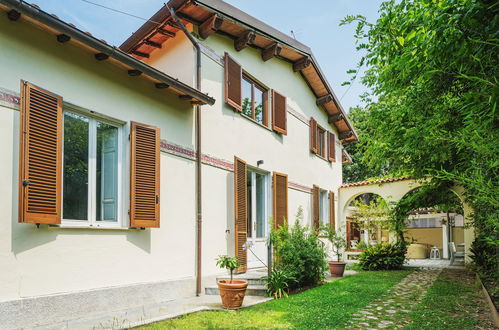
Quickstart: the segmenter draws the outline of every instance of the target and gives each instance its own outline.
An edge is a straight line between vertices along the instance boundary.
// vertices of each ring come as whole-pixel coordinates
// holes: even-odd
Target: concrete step
[[[244,280],[248,281],[248,284],[251,285],[265,286],[266,282],[262,279],[263,275],[257,274],[259,275],[254,275],[250,274],[246,275],[247,274],[240,274],[242,275],[237,275],[233,277],[233,279],[238,280]],[[218,276],[216,279],[217,283],[220,280],[230,280],[230,276]]]
[[[266,286],[262,285],[248,285],[247,289],[246,290],[246,295],[249,296],[266,296]],[[208,295],[218,295],[220,294],[218,286],[214,285],[216,286],[211,286],[205,287],[205,294]]]

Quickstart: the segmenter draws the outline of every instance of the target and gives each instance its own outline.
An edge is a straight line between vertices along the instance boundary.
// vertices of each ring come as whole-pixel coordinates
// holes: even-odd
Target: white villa
[[[266,242],[271,226],[293,221],[300,206],[304,211],[303,223],[313,227],[323,222],[337,226],[339,189],[342,183],[342,161],[348,159],[341,146],[356,141],[356,133],[308,47],[220,0],[171,0],[117,49],[35,6],[18,0],[0,0],[0,142],[2,154],[0,185],[0,324],[7,328],[24,328],[58,323],[70,318],[85,317],[202,293],[220,271],[215,265],[215,257],[224,254],[235,255],[243,265],[239,272],[262,266],[258,260],[241,247],[247,240],[253,241],[256,256],[267,262]]]

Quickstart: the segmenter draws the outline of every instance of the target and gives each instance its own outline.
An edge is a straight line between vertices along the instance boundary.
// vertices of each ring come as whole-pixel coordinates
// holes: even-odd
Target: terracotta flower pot
[[[239,309],[243,302],[245,295],[246,289],[248,285],[248,282],[244,280],[232,280],[232,282],[229,280],[219,280],[217,283],[219,288],[220,294],[224,308],[229,309]]]
[[[329,261],[328,263],[329,265],[331,277],[341,277],[343,276],[346,264],[345,262]]]

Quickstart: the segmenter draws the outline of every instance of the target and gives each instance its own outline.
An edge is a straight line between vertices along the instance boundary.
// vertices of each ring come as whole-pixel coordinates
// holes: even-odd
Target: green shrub
[[[368,247],[359,255],[359,266],[364,270],[383,270],[400,269],[405,261],[405,254],[407,250],[406,244],[404,241],[399,243],[379,243]]]
[[[300,226],[300,220],[302,213],[299,209],[295,223],[292,227],[282,226],[278,229],[271,232],[271,240],[274,247],[275,263],[278,268],[286,272],[296,280],[289,284],[291,289],[316,285],[324,280],[325,272],[327,269],[327,255],[324,248],[324,244],[320,241],[315,231],[309,231],[308,226]]]
[[[284,297],[288,297],[288,290],[290,286],[295,280],[292,276],[287,270],[281,269],[277,267],[274,267],[271,272],[270,276],[263,277],[263,279],[266,283],[267,287],[267,292],[268,296],[272,296],[276,299],[282,298]]]

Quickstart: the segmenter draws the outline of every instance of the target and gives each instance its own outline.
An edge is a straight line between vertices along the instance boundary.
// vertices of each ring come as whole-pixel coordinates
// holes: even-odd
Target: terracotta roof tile
[[[346,183],[340,186],[340,188],[344,188],[348,187],[359,186],[375,184],[381,184],[394,182],[412,179],[412,178],[408,176],[403,176],[405,177],[389,178],[383,178],[372,180],[367,180],[356,182],[350,183]]]

